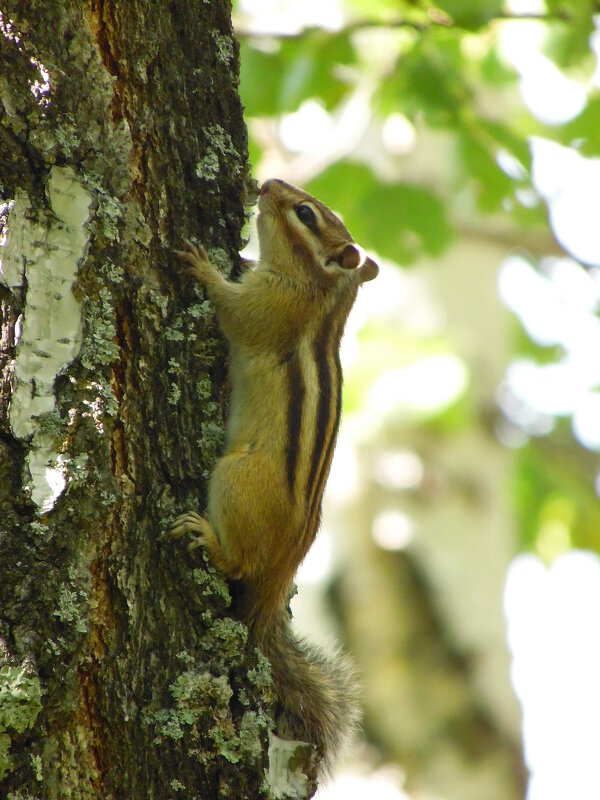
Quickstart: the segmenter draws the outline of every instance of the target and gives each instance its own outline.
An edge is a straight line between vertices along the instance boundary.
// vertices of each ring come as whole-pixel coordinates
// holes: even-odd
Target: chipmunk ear
[[[336,259],[342,268],[347,269],[355,269],[360,263],[362,257],[360,251],[355,245],[350,243],[346,245]]]
[[[361,278],[361,282],[365,282],[369,281],[373,279],[377,276],[379,272],[379,268],[377,264],[374,260],[367,256],[364,261],[361,265],[359,271]]]
[[[364,255],[364,251],[353,243],[349,243],[337,254],[329,258],[327,263],[334,262],[338,264],[344,269],[350,270],[358,268],[361,282],[365,282],[374,279],[377,275],[379,271],[378,265],[369,257]]]

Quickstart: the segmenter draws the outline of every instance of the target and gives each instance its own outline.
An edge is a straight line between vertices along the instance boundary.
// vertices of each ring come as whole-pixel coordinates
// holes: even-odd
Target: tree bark
[[[164,537],[171,521],[180,511],[204,508],[206,479],[222,439],[226,392],[224,342],[201,291],[183,279],[171,249],[185,235],[197,236],[223,271],[237,270],[245,203],[251,194],[245,128],[237,90],[238,48],[232,34],[230,2],[119,0],[5,0],[1,5],[0,132],[1,239],[0,454],[0,796],[14,798],[256,798],[269,796],[265,776],[273,701],[269,665],[247,638],[247,629],[229,613],[229,588],[213,569]]]

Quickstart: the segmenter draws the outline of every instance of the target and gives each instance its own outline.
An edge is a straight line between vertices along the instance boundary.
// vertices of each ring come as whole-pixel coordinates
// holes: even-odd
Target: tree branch
[[[420,33],[425,33],[432,29],[443,28],[463,29],[452,17],[437,9],[431,9],[428,13],[428,20],[424,21],[402,17],[381,20],[366,18],[354,20],[338,30],[332,30],[331,33],[349,33],[368,28],[410,28]],[[529,12],[520,14],[505,12],[500,12],[492,16],[487,20],[487,24],[497,21],[514,21],[571,22],[573,18],[571,13],[565,9],[561,9],[554,12],[541,13]],[[287,40],[301,39],[319,28],[315,27],[306,27],[295,33],[280,32],[280,33],[253,31],[235,25],[235,36],[240,40],[246,40],[268,38]],[[597,9],[600,10],[600,2]]]

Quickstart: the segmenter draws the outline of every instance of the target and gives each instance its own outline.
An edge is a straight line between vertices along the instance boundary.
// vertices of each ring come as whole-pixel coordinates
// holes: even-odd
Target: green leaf
[[[278,97],[281,78],[280,71],[282,67],[279,53],[266,53],[242,42],[240,50],[241,67],[240,72],[240,93],[246,114],[253,117],[260,116],[272,116],[276,114],[278,109]]]
[[[481,119],[479,121],[482,131],[493,139],[496,145],[505,149],[515,157],[523,166],[526,171],[530,173],[531,161],[531,153],[528,141],[525,136],[518,135],[506,125],[496,121]]]
[[[347,31],[332,33],[318,29],[309,29],[299,36],[281,40],[273,52],[261,50],[244,41],[241,46],[240,93],[248,116],[272,116],[296,110],[303,101],[310,98],[319,98],[327,108],[334,108],[349,90],[349,83],[339,75],[339,66],[355,63],[355,54]]]
[[[515,189],[527,179],[530,172],[531,158],[529,147],[525,139],[515,134],[501,123],[486,120],[476,119],[467,124],[462,125],[457,132],[458,140],[458,152],[468,180],[474,189],[479,208],[489,213],[503,209],[505,199],[514,196]],[[520,179],[505,173],[498,164],[498,152],[503,149],[521,165],[524,176]]]
[[[405,10],[401,7],[399,11],[399,0],[376,0],[376,3],[371,0],[346,0],[347,5],[353,9],[363,17],[376,20],[383,18],[390,17],[391,14],[396,15],[401,12],[404,16]]]
[[[451,239],[452,229],[446,217],[445,204],[430,189],[406,183],[380,183],[367,166],[346,162],[338,162],[309,183],[307,190],[340,213],[357,241],[368,249],[374,249],[382,256],[404,264],[410,263],[423,253],[436,255],[442,252]]]
[[[248,130],[248,144],[249,160],[254,171],[261,160],[263,153],[263,149],[252,134],[252,130]]]
[[[493,86],[504,86],[508,84],[515,83],[517,76],[516,70],[510,66],[499,56],[498,47],[494,46],[488,49],[485,55],[481,60],[479,66],[481,77],[487,83]]]
[[[593,0],[547,0],[548,13],[558,15],[565,14],[569,18],[564,20],[556,19],[548,28],[549,33],[545,41],[545,51],[559,66],[564,67],[577,65],[585,58],[589,57],[589,40],[594,28],[594,16],[598,11],[597,3]]]
[[[533,440],[520,451],[513,481],[512,493],[515,500],[519,517],[521,544],[524,549],[535,549],[537,535],[540,529],[540,524],[553,505],[555,510],[557,505],[572,509],[572,516],[569,527],[572,546],[600,552],[600,507],[594,489],[593,477],[595,470],[593,457],[582,459],[572,441],[568,422],[561,420],[551,440]]]
[[[500,209],[504,198],[512,193],[513,182],[499,167],[492,153],[483,145],[479,139],[469,134],[469,132],[462,131],[459,135],[459,152],[464,166],[474,189],[478,205],[484,211],[490,212]]]
[[[432,37],[425,41],[419,41],[414,48],[400,57],[392,73],[382,84],[375,97],[375,101],[381,113],[400,111],[411,119],[421,115],[431,127],[451,127],[457,125],[462,109],[471,103],[472,93],[464,78],[458,42],[454,33],[446,31],[437,32],[434,42]]]
[[[478,0],[475,2],[472,0],[437,0],[436,6],[450,16],[456,26],[470,30],[475,30],[485,26],[502,11],[503,5],[503,0]]]
[[[600,94],[596,93],[588,102],[581,114],[557,130],[561,142],[568,144],[577,141],[578,145],[577,149],[585,155],[597,155],[600,151]]]

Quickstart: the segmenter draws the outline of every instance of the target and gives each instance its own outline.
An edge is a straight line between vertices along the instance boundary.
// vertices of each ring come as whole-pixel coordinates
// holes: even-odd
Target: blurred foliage
[[[348,30],[333,34],[317,29],[309,29],[297,37],[282,40],[276,49],[263,50],[242,41],[241,56],[241,81],[243,102],[248,116],[270,116],[296,110],[302,101],[316,96],[330,110],[346,96],[348,88],[347,83],[338,77],[338,66],[355,63],[356,58]]]
[[[440,198],[426,188],[401,181],[382,183],[367,166],[347,161],[338,161],[308,183],[307,188],[315,197],[328,197],[328,203],[336,208],[342,208],[356,239],[367,247],[375,249],[384,257],[407,263],[423,253],[437,255],[445,248],[452,236],[452,228],[448,220],[445,205]]]
[[[249,123],[251,156],[257,163],[266,147],[263,123],[269,123],[272,137],[284,115],[297,112],[306,100],[316,100],[337,122],[355,97],[368,98],[370,149],[357,141],[314,159],[305,182],[307,189],[341,213],[358,242],[404,267],[423,257],[439,256],[464,227],[501,222],[513,231],[506,251],[522,240],[525,249],[533,234],[559,252],[561,248],[553,241],[547,209],[533,186],[530,137],[537,136],[571,147],[586,156],[600,155],[600,92],[591,79],[598,62],[589,44],[600,5],[596,0],[545,0],[545,10],[517,21],[503,0],[379,0],[346,0],[344,23],[335,32],[311,27],[279,35],[250,32],[244,28],[243,7],[238,7],[238,31],[241,41],[241,93]],[[563,546],[586,546],[600,552],[600,512],[594,485],[598,459],[577,442],[566,420],[557,419],[544,437],[527,436],[520,447],[513,491],[524,546],[549,554],[553,548],[539,543],[551,514],[567,534]],[[586,86],[587,99],[580,113],[563,124],[547,125],[532,115],[519,95],[519,75],[500,50],[502,25],[544,25],[542,51],[558,69]],[[390,115],[401,115],[418,137],[445,148],[446,169],[434,176],[422,169],[422,181],[411,167],[411,152],[386,152],[382,132]],[[540,348],[522,332],[514,338],[514,358],[525,352],[540,363],[562,359],[561,347]],[[372,334],[367,346],[378,350]],[[382,158],[371,157],[378,148]]]

